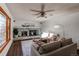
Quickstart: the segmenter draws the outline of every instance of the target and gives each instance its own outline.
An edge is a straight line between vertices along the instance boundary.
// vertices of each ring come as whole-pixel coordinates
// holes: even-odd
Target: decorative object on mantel
[[[36,12],[37,12],[37,14],[33,14],[37,16],[38,14],[38,17],[36,18],[43,17],[47,18],[46,14],[47,12],[51,12],[55,10],[45,10],[45,4],[43,2],[41,5],[41,10],[37,10],[31,9],[31,11]]]
[[[35,27],[35,25],[33,24],[28,24],[26,23],[21,26],[23,27]]]

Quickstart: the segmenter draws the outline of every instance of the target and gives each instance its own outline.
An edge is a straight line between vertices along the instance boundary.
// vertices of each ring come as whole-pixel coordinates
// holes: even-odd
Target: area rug
[[[32,40],[27,40],[25,41],[21,41],[22,48],[23,56],[31,56],[31,52]]]

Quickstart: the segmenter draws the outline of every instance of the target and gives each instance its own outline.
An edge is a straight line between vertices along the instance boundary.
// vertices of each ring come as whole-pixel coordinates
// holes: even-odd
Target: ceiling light
[[[60,25],[55,25],[54,28],[60,28]]]

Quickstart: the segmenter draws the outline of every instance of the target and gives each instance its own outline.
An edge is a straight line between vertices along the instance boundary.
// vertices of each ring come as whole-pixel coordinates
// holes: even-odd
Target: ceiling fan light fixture
[[[46,14],[47,16],[47,12],[51,12],[55,10],[46,10],[45,12],[45,4],[43,3],[41,4],[41,8],[42,9],[38,10],[31,9],[31,11],[36,12],[38,13],[33,15],[40,15],[36,18],[42,17],[47,18]],[[51,16],[52,16],[52,15],[51,14]]]

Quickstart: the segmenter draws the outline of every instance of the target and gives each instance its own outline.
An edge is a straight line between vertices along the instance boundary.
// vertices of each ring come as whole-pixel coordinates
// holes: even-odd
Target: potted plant
[[[18,30],[19,29],[15,28],[13,30],[13,36],[14,38],[18,37]]]

